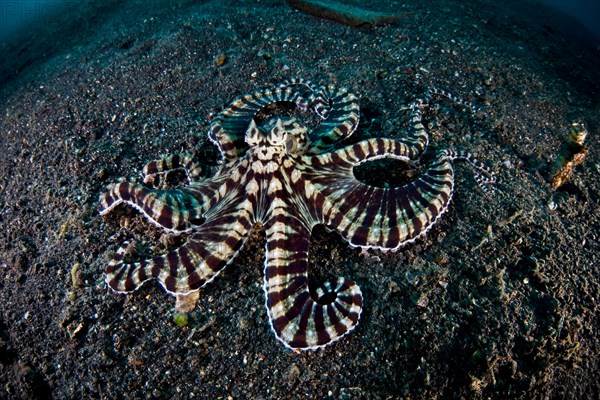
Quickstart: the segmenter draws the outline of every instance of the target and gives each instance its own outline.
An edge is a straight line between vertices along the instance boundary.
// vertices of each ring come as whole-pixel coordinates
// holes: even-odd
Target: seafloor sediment
[[[597,398],[600,384],[598,315],[600,247],[599,52],[584,43],[575,23],[543,10],[514,2],[428,0],[380,2],[343,2],[403,17],[388,25],[352,27],[290,8],[284,1],[234,1],[126,2],[117,9],[88,6],[78,24],[49,37],[52,24],[30,34],[3,63],[0,108],[0,398],[236,398]],[[237,96],[296,76],[347,87],[361,97],[361,124],[353,139],[394,136],[408,127],[407,105],[431,88],[442,88],[481,107],[476,114],[446,99],[436,99],[425,114],[431,133],[431,149],[453,148],[474,152],[498,174],[495,193],[486,193],[477,186],[469,166],[458,164],[455,197],[449,210],[425,238],[392,254],[353,250],[335,234],[317,228],[310,246],[311,271],[316,281],[337,276],[351,277],[363,288],[364,308],[359,327],[339,342],[316,352],[293,352],[283,347],[269,330],[262,286],[264,235],[258,226],[240,253],[218,278],[201,290],[199,302],[183,328],[173,321],[173,300],[154,282],[128,296],[116,295],[105,286],[103,270],[124,238],[138,240],[135,258],[161,254],[178,243],[126,207],[103,217],[98,215],[98,197],[111,182],[137,175],[147,161],[186,150],[211,163],[218,154],[205,136],[211,117]],[[557,190],[549,182],[572,123],[581,122],[588,131],[585,157]]]

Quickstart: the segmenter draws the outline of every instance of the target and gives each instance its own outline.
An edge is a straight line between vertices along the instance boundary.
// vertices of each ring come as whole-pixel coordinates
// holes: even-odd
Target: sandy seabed
[[[455,399],[597,399],[599,390],[600,186],[600,67],[598,46],[586,45],[575,23],[538,7],[512,2],[429,0],[378,2],[354,2],[362,7],[406,14],[392,25],[352,27],[294,10],[282,1],[235,1],[103,2],[101,8],[91,1],[74,23],[35,30],[5,51],[0,102],[0,397],[9,399],[226,398]],[[157,283],[147,284],[130,296],[117,295],[106,288],[103,270],[125,238],[138,240],[138,258],[164,253],[174,241],[125,206],[101,218],[97,200],[107,186],[123,177],[137,177],[145,162],[185,150],[213,163],[217,154],[205,135],[212,116],[238,96],[296,76],[347,87],[361,97],[361,124],[354,138],[394,136],[408,127],[407,105],[434,86],[481,106],[476,115],[445,99],[437,99],[425,115],[431,131],[431,148],[467,149],[493,168],[499,178],[494,194],[486,194],[476,184],[469,166],[458,164],[455,197],[449,210],[425,238],[394,253],[362,254],[325,229],[316,229],[311,244],[311,271],[317,281],[338,275],[353,278],[362,288],[365,306],[358,328],[335,344],[313,353],[286,350],[270,331],[262,291],[264,234],[259,226],[236,258],[216,280],[202,289],[197,307],[182,328],[173,321],[173,300]],[[555,191],[547,180],[573,122],[582,122],[588,130],[588,154],[566,183]]]

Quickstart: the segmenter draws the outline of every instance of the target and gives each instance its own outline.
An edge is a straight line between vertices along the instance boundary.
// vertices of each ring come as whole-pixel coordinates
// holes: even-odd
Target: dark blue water
[[[541,0],[541,2],[566,13],[575,18],[594,34],[596,38],[600,39],[600,1],[596,0]]]
[[[64,17],[65,12],[76,14],[81,2],[70,0],[0,0],[0,44],[7,41],[16,34],[29,28],[43,24],[55,17],[59,16]],[[532,1],[546,4],[554,8],[562,11],[577,19],[580,23],[592,32],[599,41],[600,39],[600,0],[533,0]]]
[[[0,42],[4,42],[16,34],[44,23],[60,13],[64,12],[65,9],[70,9],[76,13],[76,6],[77,2],[61,0],[0,0]]]

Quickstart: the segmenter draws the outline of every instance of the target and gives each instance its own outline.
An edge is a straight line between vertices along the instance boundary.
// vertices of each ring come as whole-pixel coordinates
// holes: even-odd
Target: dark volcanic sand
[[[60,34],[49,36],[52,26],[32,33],[19,47],[6,49],[0,114],[0,398],[265,398],[476,398],[575,399],[597,397],[600,384],[598,311],[600,250],[599,53],[556,25],[557,15],[520,5],[515,12],[487,1],[392,1],[378,9],[409,14],[391,26],[352,28],[290,9],[283,0],[239,3],[235,1],[106,2],[102,10],[91,5]],[[292,352],[281,346],[269,329],[262,291],[263,230],[258,227],[238,257],[214,282],[205,287],[186,327],[173,323],[173,300],[155,282],[128,296],[113,294],[103,282],[103,270],[124,238],[138,239],[137,258],[164,253],[174,242],[129,208],[121,208],[105,218],[98,215],[98,198],[107,185],[123,177],[135,177],[147,161],[184,150],[214,161],[215,151],[204,137],[211,117],[235,97],[295,76],[347,86],[361,97],[362,117],[355,139],[391,135],[405,129],[409,115],[402,107],[435,86],[484,107],[476,116],[443,98],[425,115],[431,126],[432,147],[474,151],[498,173],[497,191],[489,196],[476,186],[469,166],[457,165],[457,188],[452,206],[426,238],[395,253],[362,255],[336,235],[317,228],[311,244],[311,271],[317,279],[346,275],[361,286],[366,304],[357,330],[320,352]],[[588,129],[589,155],[560,190],[552,190],[545,178],[572,121],[583,121]],[[572,20],[563,25],[578,32]]]

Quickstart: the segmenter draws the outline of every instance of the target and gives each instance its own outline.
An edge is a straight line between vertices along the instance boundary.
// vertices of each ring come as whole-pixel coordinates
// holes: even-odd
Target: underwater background
[[[600,199],[600,3],[595,1],[439,0],[356,1],[208,0],[0,1],[0,399],[151,398],[186,399],[220,398],[449,399],[583,399],[599,397]],[[140,213],[122,207],[105,217],[99,215],[99,196],[122,177],[140,180],[139,172],[148,161],[185,151],[214,166],[218,155],[207,134],[212,118],[235,98],[295,77],[348,88],[360,98],[360,124],[352,140],[395,136],[407,130],[411,103],[433,89],[443,89],[464,102],[435,97],[423,112],[433,150],[449,148],[470,151],[493,170],[498,178],[493,193],[481,190],[467,165],[457,164],[453,203],[427,235],[393,253],[352,249],[340,236],[320,227],[312,231],[309,270],[316,282],[343,275],[358,282],[365,298],[359,326],[343,339],[319,351],[295,352],[285,348],[273,337],[265,311],[263,290],[264,230],[258,225],[243,248],[220,275],[200,291],[197,307],[183,318],[174,311],[174,299],[154,282],[125,297],[107,289],[103,272],[124,239],[137,241],[133,259],[144,259],[178,246],[178,239],[150,225]],[[417,176],[432,158],[426,154],[422,165],[403,173]],[[386,182],[392,174],[380,169],[372,179]],[[476,114],[463,104],[477,105]]]
[[[85,6],[87,2],[76,2],[65,0],[0,0],[0,42],[5,42],[22,32],[38,24],[43,24],[47,21],[58,17],[65,13],[70,14],[75,18],[81,7]],[[600,37],[600,3],[595,0],[538,0],[534,3],[546,5],[561,11],[575,18],[598,38]]]

